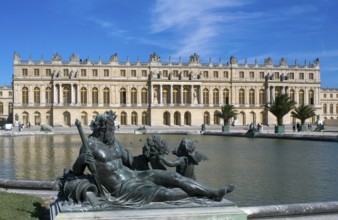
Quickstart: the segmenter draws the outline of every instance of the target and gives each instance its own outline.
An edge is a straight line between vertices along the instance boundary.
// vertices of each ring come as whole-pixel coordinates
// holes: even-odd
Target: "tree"
[[[295,102],[289,99],[291,98],[286,95],[288,94],[280,94],[282,95],[278,95],[268,108],[268,109],[277,119],[277,125],[279,126],[283,125],[283,117],[287,114],[294,108]]]
[[[221,111],[217,111],[215,112],[215,116],[216,116],[223,119],[224,125],[229,125],[229,121],[231,118],[236,116],[237,114],[236,110],[233,108],[236,108],[232,105],[228,104],[221,106]]]
[[[310,105],[301,105],[297,107],[291,112],[291,114],[292,116],[300,120],[301,121],[301,125],[304,125],[306,120],[307,119],[311,117],[315,116],[315,112],[314,108]]]

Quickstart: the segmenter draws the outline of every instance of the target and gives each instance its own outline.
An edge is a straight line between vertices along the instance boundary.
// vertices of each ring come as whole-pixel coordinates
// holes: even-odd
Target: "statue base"
[[[126,219],[151,220],[160,219],[170,219],[185,220],[189,219],[193,220],[216,219],[222,219],[245,220],[247,219],[247,215],[234,204],[227,200],[224,199],[220,202],[209,202],[209,201],[198,204],[194,204],[187,205],[187,203],[183,204],[178,204],[174,202],[154,203],[140,207],[96,207],[80,205],[69,205],[61,201],[57,201],[50,206],[50,214],[51,220],[58,220],[97,219],[117,219],[115,220]]]

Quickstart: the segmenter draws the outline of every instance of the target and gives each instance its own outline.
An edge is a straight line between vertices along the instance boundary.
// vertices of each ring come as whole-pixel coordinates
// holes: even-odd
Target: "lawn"
[[[45,202],[42,198],[34,196],[18,194],[2,192],[0,192],[0,220],[16,219],[17,220],[37,219],[41,219],[47,215],[48,210],[45,206]]]

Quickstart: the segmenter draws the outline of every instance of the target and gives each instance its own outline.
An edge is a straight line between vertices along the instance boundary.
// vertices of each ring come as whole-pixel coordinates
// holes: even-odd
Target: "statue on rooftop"
[[[235,185],[226,185],[218,189],[212,188],[202,184],[194,180],[183,176],[175,172],[171,172],[163,170],[155,170],[135,171],[130,169],[133,158],[131,154],[116,138],[114,133],[116,113],[108,111],[103,114],[99,114],[91,124],[92,132],[88,139],[85,138],[79,120],[76,121],[82,142],[80,153],[73,166],[73,171],[66,172],[64,176],[56,182],[59,189],[59,196],[67,200],[72,199],[78,202],[89,200],[97,203],[101,201],[118,206],[140,206],[154,202],[159,202],[181,200],[190,197],[200,197],[209,199],[215,201],[221,201],[226,193],[233,191]],[[87,166],[91,174],[83,174]],[[100,196],[94,198],[94,194]]]

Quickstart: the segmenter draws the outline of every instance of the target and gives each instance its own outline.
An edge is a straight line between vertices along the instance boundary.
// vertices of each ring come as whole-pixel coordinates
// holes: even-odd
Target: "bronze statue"
[[[89,186],[97,185],[98,189],[92,191],[99,194],[105,200],[117,205],[134,205],[138,206],[147,204],[151,202],[157,202],[179,200],[189,197],[202,197],[217,201],[221,201],[226,193],[230,192],[234,189],[234,185],[226,185],[219,189],[214,189],[174,172],[170,172],[162,170],[155,170],[135,171],[130,169],[133,157],[129,151],[115,138],[114,131],[114,121],[116,117],[115,112],[108,111],[103,114],[99,114],[91,125],[93,132],[86,141],[82,131],[83,130],[79,129],[83,144],[80,150],[80,153],[73,166],[73,175],[69,178],[65,177],[63,181],[78,179],[83,182],[88,182]],[[94,178],[87,178],[88,175],[84,175],[84,171],[87,166],[91,172]],[[62,188],[70,195],[75,194],[68,189]],[[73,185],[78,184],[69,184],[74,188],[79,188]],[[80,192],[76,194],[84,194]],[[76,198],[84,198],[80,196]]]

